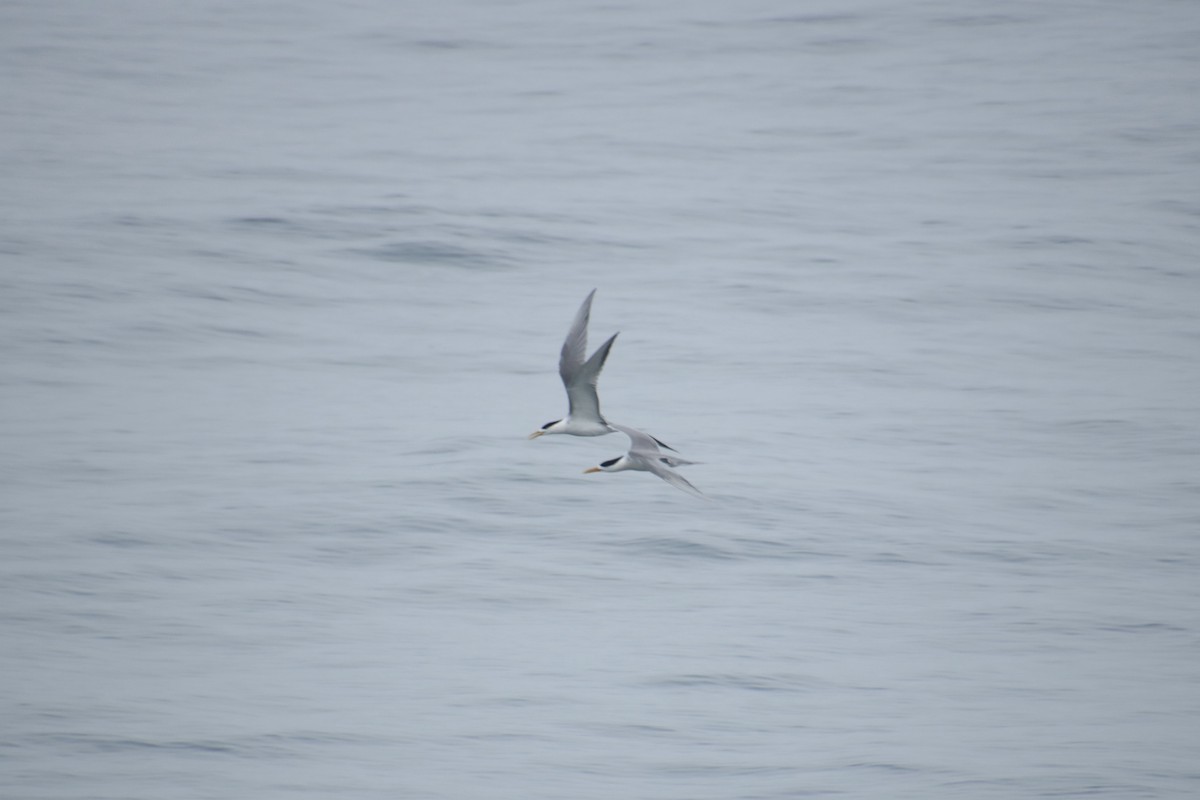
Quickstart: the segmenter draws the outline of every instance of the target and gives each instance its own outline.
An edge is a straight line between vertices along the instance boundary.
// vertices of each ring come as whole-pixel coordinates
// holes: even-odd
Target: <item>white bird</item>
[[[596,290],[592,289],[577,312],[562,347],[559,363],[559,373],[568,395],[569,409],[567,418],[549,422],[530,435],[530,440],[546,434],[565,434],[579,436],[598,436],[610,433],[615,429],[601,416],[596,386],[599,374],[618,334],[614,334],[589,357],[585,359],[587,348],[587,331],[592,300]]]
[[[588,328],[591,305],[596,290],[594,288],[584,300],[573,321],[562,347],[559,363],[559,373],[568,395],[569,409],[567,418],[548,422],[530,435],[531,440],[547,434],[565,434],[579,436],[602,436],[619,429],[605,420],[600,411],[597,390],[598,377],[618,334],[614,334],[600,346],[590,358],[586,358]],[[655,439],[657,445],[673,450],[669,445]]]
[[[650,472],[679,489],[703,497],[701,492],[672,468],[697,463],[664,453],[659,448],[659,442],[650,435],[638,430],[613,423],[612,427],[626,434],[631,440],[630,450],[624,455],[603,462],[597,466],[584,470],[584,474],[596,472],[614,472],[633,470]]]

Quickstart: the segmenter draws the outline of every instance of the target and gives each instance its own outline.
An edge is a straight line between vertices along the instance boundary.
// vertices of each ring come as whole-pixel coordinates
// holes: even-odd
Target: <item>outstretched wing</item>
[[[678,452],[674,448],[670,446],[655,437],[651,437],[655,443],[661,447],[674,452]],[[692,463],[690,462],[682,462],[685,463]]]
[[[658,461],[650,461],[648,470],[673,486],[696,496],[704,497],[703,493],[701,492],[681,475]]]
[[[655,454],[659,452],[659,442],[653,437],[648,434],[637,429],[615,423],[608,423],[617,430],[627,435],[631,441],[630,451],[648,451]]]
[[[612,427],[626,434],[631,440],[631,451],[642,450],[657,453],[660,447],[676,452],[675,448],[671,447],[658,439],[642,431],[625,426],[609,422]],[[684,461],[678,463],[690,463]]]

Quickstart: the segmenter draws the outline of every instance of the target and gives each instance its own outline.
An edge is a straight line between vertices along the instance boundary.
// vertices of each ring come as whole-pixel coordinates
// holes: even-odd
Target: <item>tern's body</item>
[[[695,463],[663,452],[659,449],[660,443],[650,435],[638,430],[613,423],[612,427],[626,434],[631,440],[630,450],[624,455],[604,462],[598,466],[587,469],[584,473],[599,472],[613,472],[633,470],[650,472],[683,491],[702,496],[701,492],[672,468]]]

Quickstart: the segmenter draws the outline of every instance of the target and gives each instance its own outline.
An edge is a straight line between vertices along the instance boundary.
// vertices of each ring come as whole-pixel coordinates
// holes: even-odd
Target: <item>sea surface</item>
[[[0,20],[0,797],[15,800],[343,799],[348,800],[782,800],[786,798],[1197,798],[1200,780],[1200,4],[1188,1],[783,0],[638,2],[301,0],[3,0]],[[593,287],[592,346],[621,331],[599,384],[608,417],[651,432],[699,464],[681,470],[706,496],[694,498],[647,473],[582,474],[627,449],[625,436],[525,438],[567,410],[556,358],[571,317]]]

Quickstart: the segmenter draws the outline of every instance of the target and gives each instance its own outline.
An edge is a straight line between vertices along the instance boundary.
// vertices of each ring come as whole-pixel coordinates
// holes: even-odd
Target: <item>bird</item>
[[[586,297],[575,316],[562,347],[559,362],[559,372],[568,396],[569,408],[567,418],[548,422],[528,437],[534,439],[547,434],[565,434],[579,436],[596,436],[605,435],[615,430],[601,415],[596,387],[599,375],[619,332],[612,335],[590,357],[586,359],[588,326],[591,306],[596,291],[594,288]]]
[[[677,488],[700,497],[705,496],[681,475],[674,471],[674,467],[699,463],[661,452],[655,438],[639,430],[618,424],[611,424],[615,429],[624,433],[630,438],[631,444],[629,451],[625,455],[605,461],[598,465],[584,470],[584,474],[599,472],[617,472],[627,470],[634,470],[650,472]]]
[[[550,421],[528,436],[531,440],[547,434],[564,434],[578,436],[602,436],[616,431],[618,427],[607,421],[601,414],[597,388],[599,374],[619,333],[614,333],[590,357],[586,357],[588,328],[591,307],[596,288],[587,295],[577,312],[562,346],[559,363],[559,372],[568,396],[569,408],[567,418]],[[654,438],[655,444],[675,451],[668,445]]]

